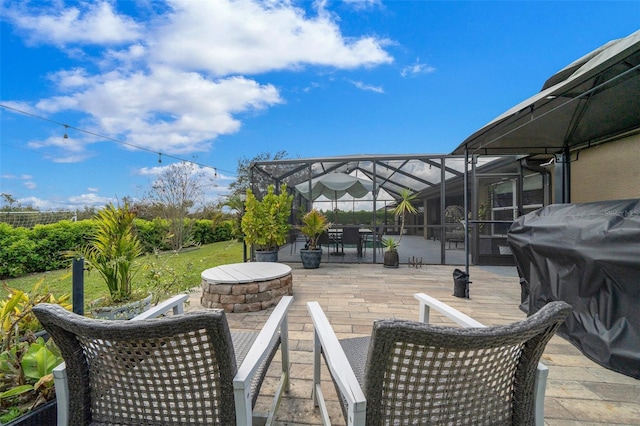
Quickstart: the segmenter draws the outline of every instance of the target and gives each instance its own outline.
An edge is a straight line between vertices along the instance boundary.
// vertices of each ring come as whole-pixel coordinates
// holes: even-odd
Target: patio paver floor
[[[321,425],[320,417],[311,400],[313,330],[306,308],[306,301],[318,301],[325,311],[339,338],[369,335],[373,319],[394,318],[418,320],[418,303],[413,297],[413,293],[424,292],[445,302],[485,324],[504,324],[525,318],[525,314],[519,310],[520,288],[517,276],[471,266],[470,300],[453,297],[453,266],[429,265],[416,269],[402,265],[397,269],[384,268],[380,265],[362,264],[322,264],[319,269],[311,270],[303,269],[301,265],[292,263],[294,301],[289,312],[289,326],[291,377],[291,390],[284,396],[276,418],[279,425]],[[589,425],[640,425],[640,381],[604,368],[588,359],[572,345],[558,336],[554,336],[544,352],[542,362],[550,368],[545,401],[545,423],[550,426]],[[272,309],[253,313],[232,313],[227,315],[230,326],[234,329],[260,329]],[[333,424],[344,424],[335,391],[327,371],[323,366],[323,391],[328,402]],[[273,362],[258,402],[258,409],[264,409],[273,395],[278,375],[279,363]],[[194,289],[188,310],[202,309],[199,299],[202,292]],[[432,312],[431,319],[433,323],[452,324],[445,318]]]

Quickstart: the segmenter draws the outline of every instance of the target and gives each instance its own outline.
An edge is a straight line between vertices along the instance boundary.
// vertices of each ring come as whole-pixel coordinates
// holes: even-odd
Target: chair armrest
[[[316,402],[321,404],[321,410],[327,411],[323,400],[317,397],[319,392],[321,398],[320,381],[319,375],[320,371],[320,347],[325,356],[326,363],[337,385],[347,402],[348,407],[347,414],[355,424],[363,424],[366,412],[366,399],[341,345],[320,305],[316,302],[308,302],[307,306],[314,328],[314,394],[316,394]]]
[[[423,293],[418,293],[413,295],[420,303],[420,314],[419,321],[426,323],[429,323],[429,308],[435,309],[460,325],[464,327],[477,328],[481,328],[486,327],[481,323],[446,304],[434,298]]]
[[[66,365],[64,362],[53,368],[54,385],[56,393],[57,417],[57,425],[62,426],[67,426],[69,421],[69,400],[68,379],[66,369]]]
[[[252,417],[251,402],[251,382],[264,358],[268,355],[268,351],[274,341],[279,337],[281,338],[281,350],[283,366],[283,374],[286,374],[286,385],[288,388],[288,331],[287,314],[293,300],[293,296],[283,296],[261,330],[238,369],[233,381],[234,395],[238,424],[251,424]]]
[[[62,363],[53,369],[54,383],[56,391],[57,409],[57,422],[58,426],[67,426],[69,419],[69,398],[68,383],[65,363]],[[184,302],[188,300],[189,296],[184,294],[174,296],[167,300],[155,306],[131,319],[130,321],[148,319],[158,317],[173,309],[174,314],[184,313]]]
[[[173,310],[173,314],[179,314],[184,312],[184,304],[190,297],[186,294],[181,294],[172,297],[164,301],[131,319],[132,320],[141,320],[159,317],[160,316],[168,312],[170,309]]]
[[[482,328],[486,326],[446,304],[434,298],[423,293],[415,293],[414,298],[418,300],[420,304],[419,322],[429,323],[429,314],[430,308],[435,309],[460,325],[464,327],[477,328]],[[535,422],[536,426],[540,426],[544,425],[544,399],[546,388],[548,373],[548,369],[543,363],[538,363],[535,381]]]

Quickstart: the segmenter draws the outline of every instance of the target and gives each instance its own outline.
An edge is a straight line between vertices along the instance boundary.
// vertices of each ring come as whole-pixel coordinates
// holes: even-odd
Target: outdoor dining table
[[[330,239],[336,243],[336,251],[331,254],[336,255],[344,255],[344,245],[342,245],[342,251],[338,253],[338,245],[342,243],[343,228],[329,228],[328,232]],[[357,244],[357,253],[358,257],[362,257],[363,252],[362,248],[363,246],[362,242],[366,235],[372,234],[372,230],[368,228],[360,227],[359,230],[359,240]]]

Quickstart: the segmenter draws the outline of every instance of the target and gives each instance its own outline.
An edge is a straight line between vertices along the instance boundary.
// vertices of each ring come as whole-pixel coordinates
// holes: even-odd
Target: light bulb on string
[[[64,132],[63,139],[68,139],[68,137],[67,130],[69,126],[65,124],[64,126],[65,130]]]
[[[158,153],[159,157],[158,158],[158,163],[161,164],[162,162],[162,154],[160,153]]]

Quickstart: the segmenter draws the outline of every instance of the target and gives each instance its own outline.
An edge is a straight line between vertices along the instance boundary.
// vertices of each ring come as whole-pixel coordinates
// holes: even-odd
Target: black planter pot
[[[57,424],[57,401],[54,399],[46,403],[10,422],[5,426],[32,426],[53,425]]]
[[[128,303],[123,305],[115,306],[107,306],[92,308],[92,313],[94,318],[114,320],[116,319],[127,320],[132,318],[149,309],[151,306],[152,295],[148,295],[145,299]]]
[[[278,262],[278,251],[266,251],[256,250],[255,253],[255,257],[257,262]]]
[[[397,251],[385,251],[384,254],[383,262],[383,266],[389,268],[398,268],[399,266],[399,256]]]
[[[322,249],[301,249],[300,253],[303,266],[306,269],[313,269],[318,268],[321,262],[322,254]]]

